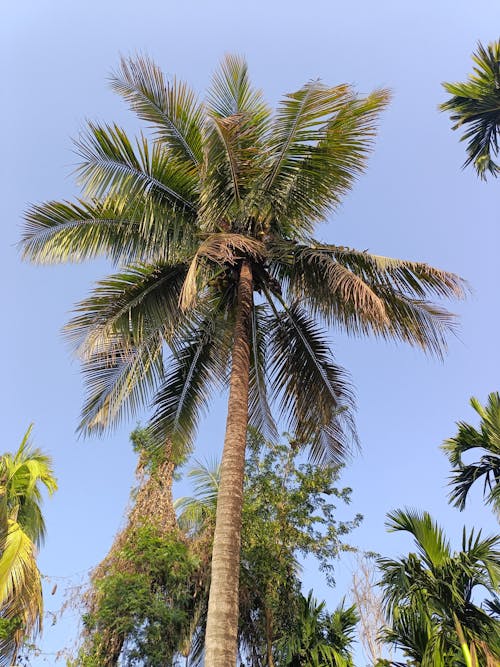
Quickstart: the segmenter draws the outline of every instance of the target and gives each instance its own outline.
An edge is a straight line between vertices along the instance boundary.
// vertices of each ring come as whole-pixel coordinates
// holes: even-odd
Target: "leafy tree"
[[[429,296],[460,297],[464,288],[458,276],[419,263],[386,258],[318,241],[311,236],[315,223],[328,217],[362,171],[373,142],[378,114],[388,103],[388,92],[380,89],[362,99],[347,85],[329,87],[315,80],[283,98],[274,116],[249,81],[245,60],[229,55],[215,74],[205,104],[201,105],[186,84],[166,80],[157,66],[147,58],[124,60],[111,85],[155,132],[153,140],[142,137],[133,143],[119,126],[92,123],[76,145],[81,159],[78,174],[84,197],[76,203],[50,202],[29,209],[22,245],[24,257],[39,262],[80,261],[104,254],[120,267],[117,273],[99,283],[91,296],[79,304],[67,332],[82,356],[88,391],[80,429],[100,432],[153,398],[153,429],[157,440],[170,439],[177,455],[190,446],[201,413],[220,386],[229,388],[228,411],[213,554],[206,650],[206,667],[227,667],[236,663],[241,512],[247,424],[275,432],[269,404],[277,404],[280,415],[301,441],[310,442],[314,460],[340,460],[352,434],[351,394],[343,372],[334,362],[324,333],[316,319],[356,335],[370,334],[400,340],[440,354],[453,319],[444,309],[429,302]]]
[[[464,509],[469,491],[477,480],[483,479],[483,492],[486,503],[490,504],[500,518],[500,396],[498,392],[491,392],[488,397],[487,404],[483,407],[477,399],[473,397],[469,401],[481,418],[480,425],[476,428],[465,422],[458,422],[458,432],[456,436],[445,441],[443,448],[449,459],[452,469],[450,501],[461,510]],[[472,450],[482,452],[480,459],[473,463],[464,463],[463,455]]]
[[[172,498],[173,465],[169,448],[152,449],[150,434],[146,429],[136,429],[131,437],[138,459],[136,474],[139,483],[132,493],[133,503],[129,510],[125,527],[117,536],[107,556],[92,572],[89,587],[82,599],[84,628],[83,640],[76,659],[68,664],[80,667],[115,667],[119,664],[128,666],[159,667],[173,664],[174,657],[190,647],[193,621],[200,605],[205,609],[208,589],[208,555],[200,540],[187,540],[177,526]]]
[[[250,432],[244,489],[241,562],[240,566],[239,637],[240,652],[251,667],[283,665],[276,653],[277,643],[298,627],[303,609],[300,587],[298,557],[315,556],[329,584],[334,586],[334,562],[340,551],[351,549],[343,541],[344,537],[360,523],[361,518],[358,514],[350,521],[338,521],[334,499],[349,503],[351,489],[338,489],[335,485],[339,475],[339,466],[317,466],[300,461],[303,451],[292,438],[291,445],[266,443],[256,432]],[[214,463],[207,466],[199,465],[187,473],[194,482],[195,496],[175,501],[179,512],[179,525],[192,534],[213,533],[220,477],[220,466]]]
[[[468,76],[468,81],[461,83],[443,83],[444,88],[451,97],[440,106],[440,110],[449,112],[453,123],[452,130],[465,129],[460,141],[467,141],[467,158],[463,166],[473,165],[478,175],[485,181],[488,173],[496,177],[500,169],[494,160],[498,153],[498,134],[500,127],[500,41],[495,41],[484,47],[479,41],[477,50],[472,57],[474,64],[473,73]]]
[[[386,609],[391,625],[385,632],[385,640],[401,648],[418,667],[445,667],[462,665],[479,667],[495,665],[500,658],[500,618],[475,603],[475,595],[483,588],[493,596],[489,609],[494,602],[500,581],[500,536],[481,539],[481,533],[472,530],[468,536],[464,528],[461,551],[453,552],[442,531],[427,513],[398,510],[388,515],[388,527],[390,531],[406,531],[414,537],[418,552],[396,560],[379,558]]]
[[[15,663],[23,645],[38,634],[42,629],[43,606],[41,579],[36,560],[36,550],[41,544],[45,536],[45,524],[41,510],[42,486],[51,494],[57,489],[50,458],[30,444],[32,425],[30,425],[24,436],[18,449],[14,454],[6,453],[0,457],[0,665],[9,667]]]

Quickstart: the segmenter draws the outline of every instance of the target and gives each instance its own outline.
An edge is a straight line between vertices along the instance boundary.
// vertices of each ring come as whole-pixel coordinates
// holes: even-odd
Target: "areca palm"
[[[324,243],[311,237],[315,223],[328,217],[362,171],[374,140],[377,117],[390,98],[384,89],[360,98],[349,85],[327,86],[315,80],[283,98],[274,115],[249,81],[245,60],[229,55],[216,73],[204,105],[184,83],[166,80],[157,66],[148,59],[123,60],[110,84],[154,131],[153,139],[141,137],[133,143],[119,126],[91,124],[77,144],[83,199],[75,203],[49,202],[29,209],[23,240],[23,256],[40,263],[84,260],[101,254],[120,266],[117,273],[99,283],[90,297],[79,304],[67,332],[81,355],[88,389],[80,429],[99,433],[151,400],[155,410],[151,427],[158,438],[169,438],[177,455],[189,448],[199,419],[215,389],[229,387],[229,402],[213,554],[206,665],[235,664],[238,608],[238,566],[245,443],[248,422],[271,433],[276,430],[270,408],[273,402],[293,433],[311,444],[314,458],[337,460],[343,456],[353,430],[351,414],[352,398],[344,373],[334,362],[321,324],[333,324],[354,335],[370,334],[402,341],[441,354],[453,319],[444,309],[429,302],[429,296],[460,297],[464,288],[459,277],[418,262],[397,260]]]
[[[419,667],[435,667],[464,664],[468,667],[494,665],[500,658],[500,623],[497,617],[476,604],[475,599],[478,590],[484,589],[491,594],[494,602],[500,581],[500,536],[481,538],[481,532],[467,534],[464,528],[461,551],[453,552],[442,531],[427,513],[398,510],[388,515],[388,527],[390,531],[406,531],[414,537],[418,552],[396,560],[381,558],[378,563],[381,569],[386,610],[392,626],[384,632],[386,640],[402,649]]]
[[[500,518],[500,396],[498,392],[491,392],[488,397],[487,404],[483,407],[477,399],[473,397],[469,401],[481,419],[478,429],[465,422],[458,422],[458,434],[444,442],[443,448],[449,459],[452,469],[450,501],[461,510],[464,509],[469,491],[477,480],[483,479],[483,490],[485,501],[493,507]],[[463,462],[463,455],[472,450],[483,452],[478,462],[468,463]]]
[[[299,603],[299,612],[292,630],[282,643],[283,663],[284,667],[352,667],[353,663],[351,652],[355,627],[359,619],[354,606],[346,608],[342,604],[330,615],[325,610],[325,602],[318,603],[310,591],[307,598],[301,596]]]
[[[30,425],[15,454],[6,453],[0,457],[0,618],[2,622],[2,632],[0,636],[0,665],[10,665],[15,662],[18,651],[25,640],[36,635],[42,626],[43,605],[40,574],[36,562],[36,549],[43,541],[45,534],[45,525],[40,505],[42,485],[51,494],[58,488],[53,473],[50,459],[39,450],[32,447],[29,440],[32,429]]]
[[[500,128],[500,41],[494,41],[486,47],[479,43],[476,51],[472,56],[474,63],[473,73],[469,75],[468,81],[461,83],[443,83],[444,89],[452,96],[440,106],[440,110],[450,112],[453,130],[465,129],[460,141],[467,141],[467,158],[463,166],[473,165],[480,177],[485,180],[488,172],[496,177],[500,168],[494,160],[498,153],[498,135]]]

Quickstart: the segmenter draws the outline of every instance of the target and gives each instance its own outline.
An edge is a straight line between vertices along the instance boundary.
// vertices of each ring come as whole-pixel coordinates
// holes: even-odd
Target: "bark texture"
[[[217,505],[216,523],[212,556],[212,570],[205,647],[205,667],[235,667],[237,658],[238,613],[241,525],[246,440],[248,419],[248,405],[251,313],[253,298],[253,278],[250,264],[245,260],[241,267],[238,291],[238,302],[234,336],[227,420]]]

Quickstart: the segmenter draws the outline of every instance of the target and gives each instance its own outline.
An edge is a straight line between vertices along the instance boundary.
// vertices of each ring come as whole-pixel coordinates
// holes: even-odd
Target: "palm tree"
[[[465,83],[443,83],[444,88],[451,96],[446,102],[440,105],[440,110],[449,112],[453,123],[452,130],[465,129],[460,141],[467,141],[467,159],[463,166],[473,164],[478,175],[485,181],[488,172],[496,177],[500,170],[494,159],[498,153],[498,133],[500,129],[500,41],[495,41],[484,47],[479,41],[476,53],[472,57],[475,64],[473,72]]]
[[[453,319],[444,309],[429,302],[429,296],[458,297],[464,293],[459,277],[421,263],[386,258],[318,241],[311,236],[315,223],[328,217],[362,171],[374,140],[377,118],[390,95],[383,89],[361,98],[347,85],[329,87],[315,80],[283,98],[274,117],[259,92],[251,87],[244,59],[228,55],[216,73],[204,105],[184,83],[166,80],[158,67],[148,59],[123,60],[110,84],[155,132],[153,140],[141,137],[134,144],[120,127],[91,123],[77,145],[81,161],[78,172],[84,198],[75,203],[49,202],[29,209],[22,243],[24,257],[40,263],[80,261],[104,254],[119,266],[119,272],[100,282],[91,296],[79,304],[67,332],[81,356],[88,388],[80,430],[101,432],[151,400],[155,411],[152,426],[156,438],[170,440],[176,457],[190,447],[196,426],[214,391],[230,388],[212,564],[212,576],[205,665],[228,667],[236,662],[240,533],[246,433],[248,422],[271,433],[275,428],[269,406],[276,403],[279,414],[301,441],[311,442],[314,459],[341,459],[352,434],[351,395],[344,373],[333,361],[326,338],[316,319],[356,335],[370,334],[404,341],[440,355]]]
[[[284,667],[353,667],[351,648],[354,640],[354,629],[359,619],[354,606],[345,609],[343,602],[330,616],[325,609],[325,602],[317,603],[310,590],[307,598],[300,596],[299,612],[293,626],[288,634],[283,637],[281,643],[283,658],[280,662]]]
[[[468,667],[495,664],[500,657],[500,620],[475,603],[476,590],[484,589],[494,597],[500,582],[500,536],[481,539],[481,532],[467,534],[464,528],[461,551],[453,553],[442,531],[426,512],[398,510],[389,514],[387,524],[390,531],[406,531],[414,537],[418,552],[396,560],[382,558],[378,561],[382,574],[381,583],[384,590],[385,607],[392,626],[385,631],[385,640],[404,650],[419,667],[441,667],[464,664]]]
[[[51,494],[58,488],[53,474],[50,458],[31,446],[29,438],[33,428],[30,424],[15,454],[6,453],[0,457],[0,625],[0,666],[14,664],[20,648],[26,640],[37,635],[42,625],[43,605],[40,574],[36,562],[36,549],[43,541],[45,534],[45,525],[41,509],[41,485]]]
[[[445,441],[442,447],[449,459],[452,469],[450,501],[461,510],[464,509],[469,491],[476,480],[483,479],[483,492],[486,503],[492,505],[496,513],[500,518],[500,396],[498,392],[493,392],[488,395],[487,404],[483,407],[477,399],[472,397],[469,402],[481,418],[479,429],[465,422],[458,422],[458,432],[456,436]],[[483,450],[480,460],[473,463],[464,463],[462,455],[471,450]]]

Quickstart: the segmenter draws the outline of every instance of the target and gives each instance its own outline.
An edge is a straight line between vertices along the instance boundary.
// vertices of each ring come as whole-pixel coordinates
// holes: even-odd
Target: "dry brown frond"
[[[184,311],[191,306],[199,291],[198,280],[204,260],[221,267],[228,266],[234,266],[241,260],[245,258],[256,259],[262,258],[265,253],[265,247],[263,243],[251,237],[239,233],[213,233],[201,243],[191,263],[182,288],[179,299],[180,306]]]

